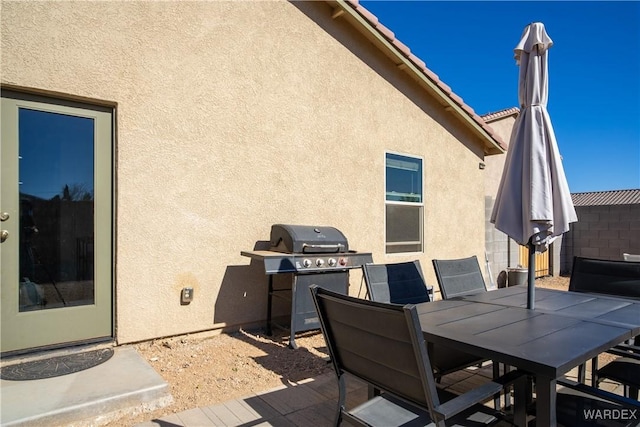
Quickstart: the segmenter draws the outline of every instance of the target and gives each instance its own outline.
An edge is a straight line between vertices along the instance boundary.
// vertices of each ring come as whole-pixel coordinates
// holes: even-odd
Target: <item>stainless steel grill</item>
[[[259,251],[242,251],[241,255],[262,261],[268,280],[267,323],[266,328],[267,334],[272,335],[272,319],[273,297],[284,298],[291,301],[291,313],[289,347],[296,348],[295,333],[316,329],[320,327],[309,289],[312,284],[346,294],[348,290],[349,278],[349,269],[361,268],[362,264],[372,262],[371,253],[363,253],[350,250],[348,242],[344,234],[334,227],[276,224],[271,227],[270,244],[269,250]],[[273,278],[277,275],[283,275],[285,280],[280,281],[282,287],[275,287]]]

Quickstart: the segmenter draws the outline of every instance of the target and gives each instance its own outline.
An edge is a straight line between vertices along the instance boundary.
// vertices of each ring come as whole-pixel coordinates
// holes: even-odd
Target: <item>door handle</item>
[[[6,230],[1,230],[0,233],[0,243],[4,242],[9,236],[9,232]]]
[[[0,213],[0,221],[2,221],[3,222],[8,220],[10,216],[8,212],[4,212]]]

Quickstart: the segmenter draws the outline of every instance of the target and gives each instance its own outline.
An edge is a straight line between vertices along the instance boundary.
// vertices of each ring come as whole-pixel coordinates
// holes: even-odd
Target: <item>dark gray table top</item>
[[[535,295],[535,311],[560,315],[574,318],[598,321],[604,324],[627,327],[631,329],[633,335],[640,335],[640,300],[623,298],[606,295],[562,291],[542,288],[536,288]],[[460,297],[462,300],[488,303],[514,307],[526,307],[527,299],[527,286],[516,286],[478,294]]]
[[[634,335],[632,326],[567,316],[540,310],[526,310],[526,293],[524,297],[524,307],[497,304],[491,297],[500,297],[489,292],[478,296],[480,300],[488,297],[489,301],[452,300],[429,302],[418,305],[418,311],[423,332],[427,341],[457,349],[525,370],[536,375],[543,375],[552,379],[559,377],[573,368]],[[640,328],[640,319],[636,328]]]

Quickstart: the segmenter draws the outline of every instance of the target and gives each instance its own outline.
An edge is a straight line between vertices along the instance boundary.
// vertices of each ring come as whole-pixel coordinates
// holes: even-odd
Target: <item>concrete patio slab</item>
[[[138,353],[133,347],[124,346],[116,348],[113,357],[104,363],[89,369],[66,375],[46,379],[23,381],[12,381],[0,380],[0,425],[5,426],[81,426],[100,425],[121,416],[164,407],[172,402],[168,385],[162,378]]]

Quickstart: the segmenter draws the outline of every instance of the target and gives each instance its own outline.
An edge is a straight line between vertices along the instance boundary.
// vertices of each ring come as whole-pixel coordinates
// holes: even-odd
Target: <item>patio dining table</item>
[[[605,323],[628,326],[632,328],[640,335],[640,300],[631,298],[589,293],[564,291],[541,288],[537,288],[535,297],[536,311],[561,315],[575,318],[592,319]],[[482,302],[514,307],[526,307],[527,289],[523,286],[516,286],[498,290],[460,297],[459,299],[467,301]]]
[[[542,289],[537,290],[535,310],[527,309],[526,287],[515,287],[461,297],[457,299],[431,302],[418,305],[421,327],[427,342],[446,346],[512,366],[529,373],[536,377],[536,413],[537,425],[556,426],[556,381],[573,368],[591,359],[606,350],[640,333],[640,301],[586,294]],[[516,395],[516,403],[526,401],[526,396]],[[516,394],[525,392],[517,389]]]

